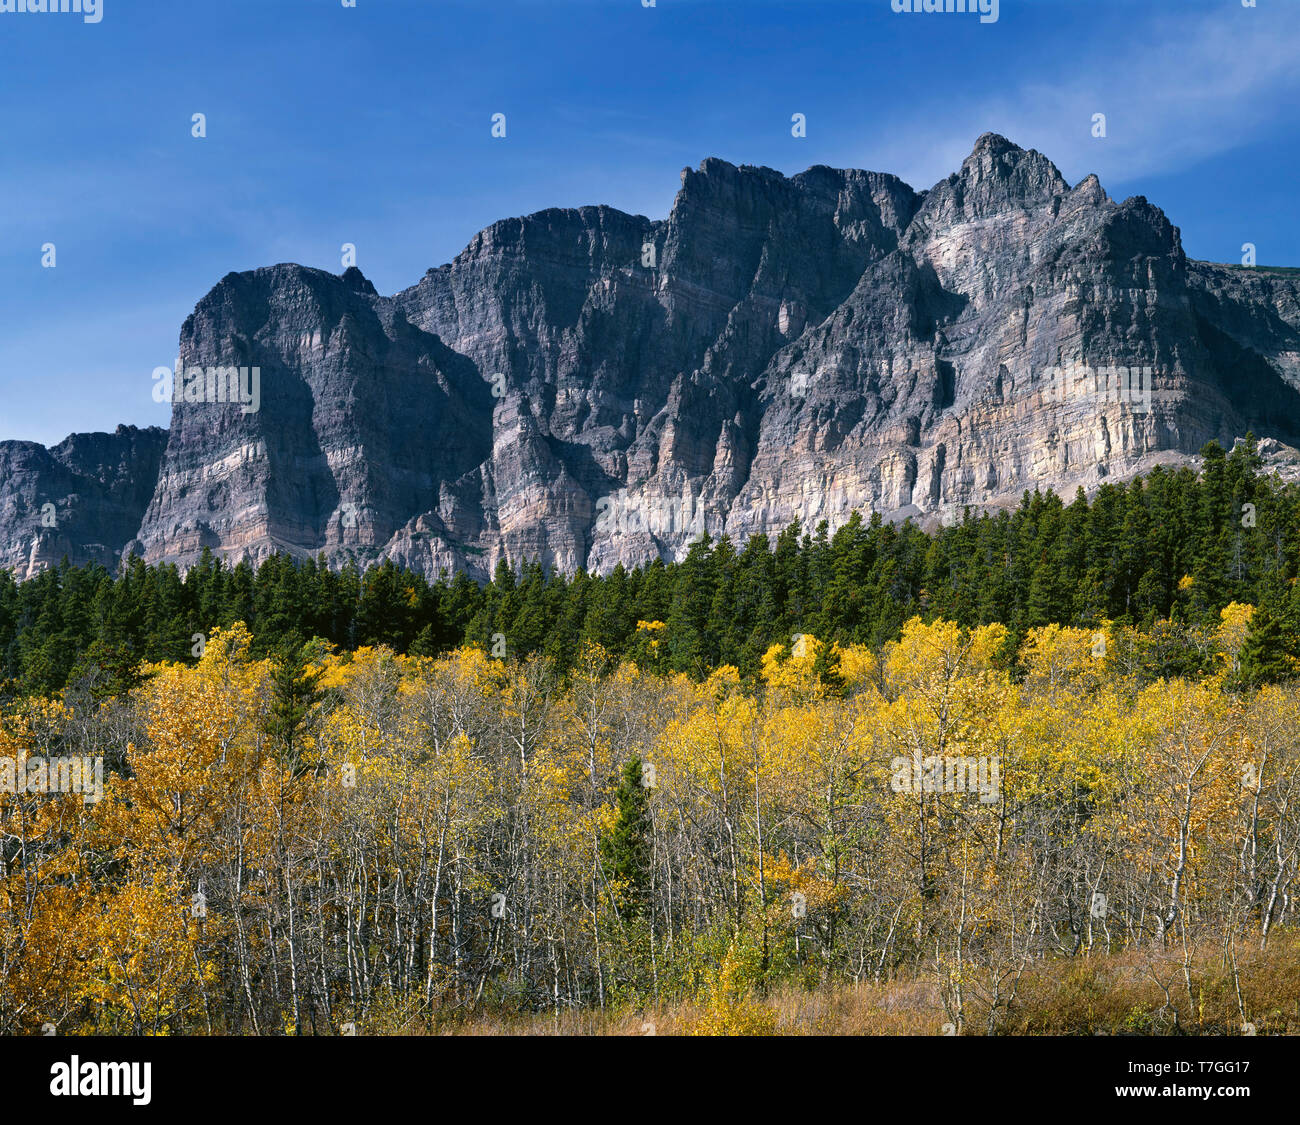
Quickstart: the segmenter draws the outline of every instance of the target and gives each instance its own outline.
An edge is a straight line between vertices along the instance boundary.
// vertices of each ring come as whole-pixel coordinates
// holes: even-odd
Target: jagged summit
[[[1092,175],[1071,188],[1048,157],[986,132],[955,172],[921,193],[889,173],[815,166],[795,175],[710,157],[686,171],[668,216],[655,220],[604,206],[552,208],[490,224],[454,259],[385,297],[353,266],[340,275],[289,263],[226,275],[199,303],[180,331],[185,364],[258,366],[261,406],[251,413],[221,402],[175,402],[170,429],[76,436],[49,451],[33,443],[0,442],[0,563],[25,575],[62,558],[111,560],[125,549],[186,565],[206,547],[233,561],[286,550],[367,564],[387,557],[435,576],[444,568],[486,578],[499,558],[536,559],[568,571],[679,556],[701,530],[736,538],[826,519],[836,527],[854,508],[936,522],[971,506],[1014,504],[1026,487],[1070,492],[1192,457],[1210,437],[1228,445],[1247,431],[1291,445],[1300,438],[1300,274],[1188,262],[1176,226],[1141,196],[1115,203]],[[1150,372],[1140,398],[1057,393],[1052,371],[1080,363]],[[57,527],[41,524],[46,503],[55,506]]]
[[[354,291],[370,296],[378,296],[377,292],[374,286],[364,275],[360,269],[355,266],[348,266],[341,276],[344,283]]]

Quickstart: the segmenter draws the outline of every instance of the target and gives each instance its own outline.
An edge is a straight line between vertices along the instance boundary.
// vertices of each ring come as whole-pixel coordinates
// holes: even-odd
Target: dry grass
[[[1179,952],[1151,949],[1040,963],[1024,972],[1012,1007],[999,1009],[995,1027],[999,1034],[1064,1035],[1098,1034],[1241,1034],[1243,1022],[1230,963],[1219,949],[1200,949],[1192,959],[1190,999]],[[684,1001],[636,1011],[565,1010],[558,1013],[516,1014],[482,1011],[442,1024],[437,1034],[496,1035],[641,1035],[752,1034],[878,1036],[937,1035],[948,1021],[937,982],[931,977],[806,990],[791,985],[726,1005],[705,1001]],[[1258,1034],[1300,1034],[1300,934],[1278,934],[1266,953],[1246,948],[1237,950],[1241,1003]],[[988,1007],[978,999],[979,975],[971,975],[964,1033],[982,1034],[988,1025]],[[407,1027],[407,1033],[427,1033],[424,1028]]]

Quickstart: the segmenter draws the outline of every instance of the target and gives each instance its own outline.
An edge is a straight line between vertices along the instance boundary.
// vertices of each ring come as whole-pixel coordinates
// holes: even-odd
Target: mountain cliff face
[[[124,544],[137,532],[154,491],[167,434],[163,429],[119,426],[115,433],[74,434],[49,450],[34,442],[0,441],[0,569],[10,569],[22,579],[61,561],[64,556],[77,563],[96,562],[113,569]]]
[[[157,430],[74,437],[49,452],[28,443],[0,443],[0,563],[27,573],[65,553],[78,560],[134,550],[150,561],[191,562],[206,545],[225,558],[258,560],[278,550],[369,563],[388,557],[435,577],[443,567],[486,578],[498,558],[534,558],[568,571],[679,556],[700,531],[743,537],[828,518],[834,528],[855,508],[937,522],[971,506],[1009,505],[1035,485],[1069,493],[1172,461],[1188,461],[1212,437],[1227,445],[1248,431],[1283,442],[1300,441],[1300,274],[1189,261],[1175,226],[1142,197],[1115,203],[1092,176],[1072,188],[1046,157],[987,134],[955,174],[921,194],[891,175],[816,167],[794,177],[711,159],[686,172],[670,215],[660,222],[602,207],[545,211],[484,229],[458,257],[392,297],[381,297],[354,267],[341,276],[288,264],[225,277],[199,304],[180,332],[183,366],[258,368],[258,409],[179,391],[164,450]],[[42,502],[70,509],[55,535],[36,535]],[[1107,367],[1140,374],[1108,380]]]

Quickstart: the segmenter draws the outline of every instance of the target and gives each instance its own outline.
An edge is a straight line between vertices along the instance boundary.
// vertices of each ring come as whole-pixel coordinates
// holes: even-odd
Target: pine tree
[[[143,681],[137,670],[137,663],[133,656],[124,646],[112,645],[96,638],[80,656],[69,674],[68,684],[84,684],[91,698],[97,701],[124,695]]]
[[[613,830],[600,841],[600,851],[606,879],[615,886],[620,913],[627,919],[634,919],[642,912],[649,898],[651,857],[650,844],[652,826],[649,811],[649,794],[644,784],[642,763],[640,757],[634,757],[625,764],[616,793],[617,814]]]
[[[708,616],[716,586],[716,572],[713,562],[713,546],[707,534],[692,544],[685,559],[676,569],[676,578],[671,607],[667,619],[669,649],[674,668],[678,671],[700,673],[712,667],[710,660],[711,643],[708,625]]]
[[[1265,607],[1260,605],[1252,614],[1247,634],[1240,653],[1238,679],[1242,686],[1257,687],[1291,678],[1296,674],[1296,662],[1293,655],[1297,638],[1285,629],[1282,621]]]
[[[272,698],[261,728],[271,742],[272,749],[283,765],[297,776],[308,768],[303,762],[303,751],[310,722],[325,694],[318,686],[319,671],[308,671],[306,654],[299,637],[291,636],[282,643],[271,679]]]
[[[831,696],[842,697],[847,693],[847,685],[841,673],[839,659],[834,653],[830,644],[826,644],[818,649],[814,661],[813,673],[824,690]]]

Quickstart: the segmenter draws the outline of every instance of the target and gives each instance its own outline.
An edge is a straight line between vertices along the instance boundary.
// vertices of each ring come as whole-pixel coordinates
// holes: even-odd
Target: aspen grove
[[[214,633],[198,663],[147,665],[142,684],[118,698],[27,698],[6,706],[0,730],[0,759],[102,756],[107,764],[101,800],[74,793],[0,792],[0,1032],[333,1034],[433,1027],[477,1011],[635,1010],[685,997],[708,997],[714,1030],[772,1030],[750,999],[771,988],[870,985],[905,977],[932,981],[936,1017],[960,1033],[998,1032],[1015,1013],[1023,974],[1044,962],[1128,953],[1157,981],[1169,1011],[1193,1020],[1198,1001],[1193,951],[1213,947],[1229,960],[1242,1018],[1252,1017],[1242,951],[1265,949],[1295,923],[1294,881],[1300,846],[1300,688],[1294,682],[1228,691],[1252,610],[1233,603],[1205,642],[1218,671],[1194,680],[1143,680],[1133,659],[1132,627],[1029,629],[1010,673],[1006,629],[913,619],[882,649],[825,644],[811,635],[768,649],[754,684],[724,665],[702,680],[614,661],[594,643],[563,674],[543,658],[495,659],[478,647],[425,658],[376,647],[341,653],[324,641],[258,658],[242,624]],[[993,763],[978,793],[960,783],[966,763]],[[646,652],[663,643],[662,622],[638,624]]]

